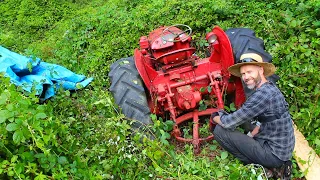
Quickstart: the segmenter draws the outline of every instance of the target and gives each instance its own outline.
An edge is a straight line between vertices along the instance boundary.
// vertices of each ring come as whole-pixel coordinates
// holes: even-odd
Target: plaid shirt
[[[270,82],[269,83],[265,83],[252,94],[242,106],[241,108],[234,112],[230,114],[228,114],[222,111],[219,111],[220,119],[222,123],[222,127],[233,130],[238,126],[247,121],[251,121],[260,117],[270,116],[274,118],[272,121],[266,122],[261,122],[259,133],[254,136],[254,139],[262,143],[267,142],[271,149],[272,153],[280,159],[284,161],[291,159],[292,153],[294,148],[295,142],[293,126],[291,117],[288,110],[288,104],[285,100],[284,96],[276,86]]]

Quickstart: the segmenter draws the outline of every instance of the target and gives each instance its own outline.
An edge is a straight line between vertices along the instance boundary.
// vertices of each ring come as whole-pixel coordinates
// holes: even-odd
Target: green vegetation
[[[48,62],[59,64],[75,72],[95,78],[90,86],[80,91],[72,92],[59,90],[58,95],[43,104],[39,104],[36,96],[32,93],[27,96],[10,84],[8,79],[0,77],[0,180],[6,177],[18,179],[170,179],[239,179],[262,178],[260,168],[245,166],[219,148],[215,142],[206,145],[200,156],[194,157],[191,145],[180,145],[178,149],[174,148],[175,142],[167,142],[168,133],[162,130],[170,130],[170,123],[165,123],[153,117],[155,123],[153,127],[160,140],[153,141],[141,140],[139,134],[130,132],[130,125],[118,111],[108,90],[109,82],[107,76],[110,64],[120,58],[132,56],[134,49],[138,47],[139,37],[162,25],[188,24],[194,31],[193,38],[199,51],[203,50],[205,34],[216,24],[225,29],[236,27],[249,27],[256,31],[256,35],[265,41],[266,48],[273,56],[273,62],[278,67],[277,72],[280,77],[279,86],[291,106],[290,111],[297,126],[307,138],[319,155],[320,151],[320,121],[320,104],[318,100],[320,93],[319,79],[320,75],[320,2],[315,0],[304,1],[292,0],[261,1],[227,0],[169,1],[124,0],[96,1],[78,0],[44,1],[36,0],[2,0],[0,4],[0,45],[25,55],[34,55]],[[295,169],[295,178],[302,174]]]

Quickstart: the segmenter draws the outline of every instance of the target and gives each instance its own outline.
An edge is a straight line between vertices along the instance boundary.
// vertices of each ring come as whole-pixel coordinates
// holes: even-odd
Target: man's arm
[[[226,114],[222,112],[219,112],[219,118],[217,117],[214,118],[214,122],[218,123],[219,124],[223,127],[229,129],[233,129],[240,125],[244,122],[253,119],[262,113],[266,111],[269,107],[268,105],[270,104],[269,102],[270,98],[266,89],[260,89],[253,93],[247,101],[243,104],[241,108],[240,108],[236,111],[230,114]]]

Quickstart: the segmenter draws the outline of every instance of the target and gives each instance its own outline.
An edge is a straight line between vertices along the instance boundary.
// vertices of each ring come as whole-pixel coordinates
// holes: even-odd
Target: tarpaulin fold
[[[10,81],[17,86],[21,86],[25,91],[30,92],[32,91],[32,87],[35,87],[37,93],[40,97],[40,100],[43,101],[55,95],[55,90],[61,87],[66,90],[76,90],[83,87],[87,86],[94,78],[87,78],[83,75],[76,74],[69,70],[64,67],[54,64],[42,62],[40,58],[36,58],[28,57],[18,54],[0,46],[0,73],[4,73],[5,76],[10,78]]]

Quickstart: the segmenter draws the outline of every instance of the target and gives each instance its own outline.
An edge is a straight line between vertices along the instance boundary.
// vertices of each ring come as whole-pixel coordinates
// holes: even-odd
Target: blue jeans
[[[236,130],[232,131],[225,129],[219,125],[217,125],[214,130],[214,137],[217,142],[227,151],[236,157],[245,164],[249,164],[253,163],[255,164],[259,164],[267,168],[275,168],[279,167],[285,163],[278,158],[271,152],[271,148],[269,146],[266,141],[259,141],[244,134]]]

